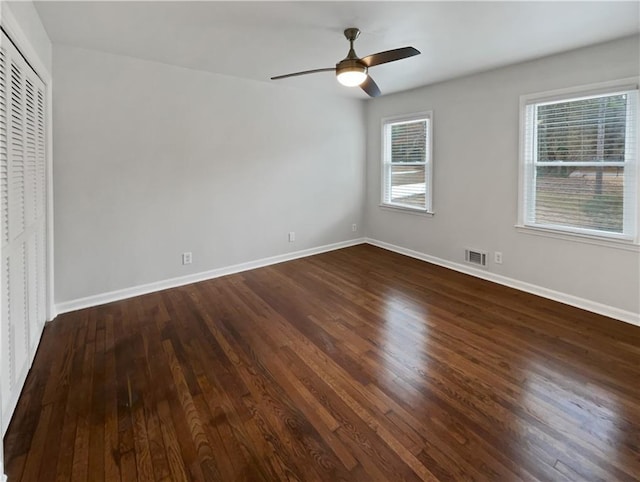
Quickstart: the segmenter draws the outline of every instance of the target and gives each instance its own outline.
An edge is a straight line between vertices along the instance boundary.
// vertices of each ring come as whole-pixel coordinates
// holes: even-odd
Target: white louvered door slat
[[[38,231],[36,251],[37,283],[37,294],[38,316],[37,321],[41,324],[37,327],[38,337],[46,318],[46,296],[47,288],[46,281],[47,277],[46,264],[46,226],[44,216],[40,220],[41,225]]]
[[[7,245],[9,239],[8,210],[8,201],[9,179],[8,166],[7,135],[7,99],[5,51],[4,47],[0,45],[0,200],[1,204],[0,219],[2,235],[1,243],[3,248]]]
[[[13,391],[15,386],[14,353],[13,354],[11,308],[10,301],[11,287],[9,283],[10,275],[10,260],[9,256],[3,256],[2,271],[2,333],[2,361],[1,374],[4,385],[3,386],[3,409],[4,407],[4,398]]]
[[[0,148],[2,200],[1,218],[2,226],[2,368],[2,431],[6,430],[37,346],[46,317],[47,270],[46,193],[47,188],[46,147],[46,110],[45,85],[16,49],[3,31],[0,46]]]
[[[14,344],[13,348],[15,364],[16,369],[23,367],[27,360],[29,351],[29,326],[27,308],[27,280],[26,257],[24,242],[22,243],[16,253],[12,253],[10,261],[10,274],[9,283],[11,288],[10,295],[11,318]],[[13,377],[18,377],[19,373],[15,373]]]
[[[17,63],[12,59],[10,66],[10,82],[7,78],[11,93],[8,97],[9,101],[8,131],[9,149],[9,175],[10,179],[9,202],[9,217],[11,238],[15,239],[23,233],[25,225],[25,136],[24,101],[24,84],[22,72]]]
[[[27,77],[25,80],[25,94],[24,92],[25,106],[24,112],[25,124],[24,149],[25,157],[24,161],[25,165],[25,176],[24,180],[25,200],[25,224],[28,226],[33,225],[36,218],[37,189],[36,182],[37,137],[36,124],[36,92],[33,84]]]
[[[38,301],[38,290],[39,286],[38,273],[38,258],[37,254],[38,240],[38,230],[34,235],[29,237],[27,243],[26,271],[27,275],[26,282],[26,288],[27,300],[26,304],[28,325],[27,328],[28,337],[26,341],[28,342],[27,349],[29,353],[36,348],[39,337],[38,322],[39,318]]]
[[[42,88],[38,88],[37,92],[36,109],[36,141],[37,145],[36,156],[36,177],[37,181],[36,186],[36,217],[41,218],[45,215],[46,196],[46,155],[45,132],[45,115],[44,92]]]

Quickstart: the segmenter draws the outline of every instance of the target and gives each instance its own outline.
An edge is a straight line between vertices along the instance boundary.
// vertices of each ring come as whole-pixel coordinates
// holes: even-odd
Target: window
[[[383,126],[382,206],[387,206],[426,212],[431,212],[431,180],[432,164],[431,160],[432,140],[431,130],[432,114],[428,112],[408,116],[383,119]]]
[[[521,97],[522,129],[521,162],[520,225],[567,232],[573,234],[623,239],[636,241],[638,218],[637,132],[638,98],[637,85],[628,81],[603,84],[582,89]]]

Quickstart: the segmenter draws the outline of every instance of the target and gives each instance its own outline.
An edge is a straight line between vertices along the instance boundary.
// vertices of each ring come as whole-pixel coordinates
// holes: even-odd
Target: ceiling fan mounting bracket
[[[348,53],[344,60],[354,60],[359,59],[354,49],[354,42],[360,34],[360,29],[352,27],[345,29],[344,34],[350,44],[350,48]]]
[[[344,34],[347,39],[351,42],[355,41],[358,38],[360,34],[360,30],[357,28],[352,27],[344,30]]]

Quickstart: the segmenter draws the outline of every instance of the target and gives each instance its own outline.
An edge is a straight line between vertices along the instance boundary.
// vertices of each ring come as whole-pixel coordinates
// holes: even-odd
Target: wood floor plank
[[[151,365],[156,358],[152,355],[150,339],[154,336],[150,333],[148,327],[145,327],[143,334],[143,346],[142,351],[139,361],[142,364],[137,368],[146,376],[145,385],[140,389],[143,393],[142,401],[143,407],[140,412],[144,415],[146,426],[148,444],[148,448],[151,458],[150,462],[154,480],[159,481],[166,480],[170,480],[171,474],[165,446],[158,416],[156,402],[159,398],[150,394],[157,393],[157,385],[154,381],[153,371]]]
[[[110,312],[104,315],[105,327],[105,341],[104,352],[105,378],[103,390],[104,396],[104,433],[103,456],[105,471],[105,480],[111,482],[120,482],[119,452],[118,431],[118,409],[115,341],[113,316]]]
[[[48,324],[4,442],[6,470],[10,482],[95,481],[331,481],[472,480],[637,481],[640,473],[640,328],[366,245],[361,245],[66,314]]]
[[[40,468],[43,462],[43,458],[42,458],[45,446],[47,431],[46,427],[49,425],[52,411],[52,403],[44,406],[39,418],[39,423],[35,430],[36,435],[33,439],[25,463],[24,471],[22,475],[22,480],[36,480],[38,477]]]
[[[178,436],[175,431],[172,419],[170,415],[170,409],[166,401],[158,402],[158,415],[160,427],[167,456],[168,463],[171,474],[171,479],[177,481],[184,481],[189,480],[187,473],[187,469],[185,465],[183,451],[178,440]]]
[[[86,342],[86,336],[88,325],[88,310],[70,317],[70,323],[76,323],[78,328],[73,331],[74,341],[72,348],[71,364],[68,377],[69,382],[66,389],[68,392],[62,432],[58,444],[59,449],[57,457],[56,472],[56,482],[70,481],[71,477],[78,420],[83,399],[90,395],[79,388],[84,375],[83,363],[87,349]],[[37,359],[40,354],[35,354]]]
[[[91,423],[90,416],[92,404],[92,388],[94,372],[95,348],[96,343],[94,339],[90,339],[90,335],[95,332],[92,328],[95,324],[95,320],[89,320],[89,329],[87,335],[87,342],[83,364],[83,370],[82,377],[80,381],[80,389],[85,395],[79,406],[73,453],[72,472],[71,476],[72,480],[88,480],[89,456],[89,443],[91,435]]]
[[[129,318],[131,311],[131,302],[114,307],[114,331],[116,335],[114,348],[116,360],[116,391],[118,424],[118,439],[117,462],[120,468],[120,473],[122,481],[131,480],[138,480],[133,427],[132,410],[134,399],[131,382],[131,371],[133,367],[133,340],[135,336],[134,329],[136,321]]]
[[[174,383],[177,389],[181,407],[184,413],[191,438],[195,445],[198,458],[200,462],[200,468],[206,479],[208,474],[215,475],[215,479],[220,479],[220,477],[206,432],[203,426],[202,417],[194,402],[193,396],[189,389],[182,367],[177,358],[175,351],[176,343],[166,339],[163,343],[163,348],[167,357],[172,374]]]

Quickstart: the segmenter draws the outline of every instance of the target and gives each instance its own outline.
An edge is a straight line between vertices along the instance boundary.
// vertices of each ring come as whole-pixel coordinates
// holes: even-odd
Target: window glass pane
[[[537,161],[589,162],[597,161],[616,162],[623,162],[625,158],[626,117],[628,97],[625,93],[586,99],[569,101],[537,106],[536,118],[537,138]]]
[[[391,179],[390,186],[389,201],[395,204],[424,209],[426,206],[426,200],[425,196],[426,188],[426,168],[424,165],[418,166],[413,166],[391,165],[390,170]]]
[[[548,224],[621,233],[623,229],[623,213],[624,167],[573,167],[569,166],[551,167],[547,166],[536,168],[535,215],[535,223],[540,224]]]
[[[391,126],[391,163],[422,163],[426,162],[426,120],[421,121],[393,124]]]

